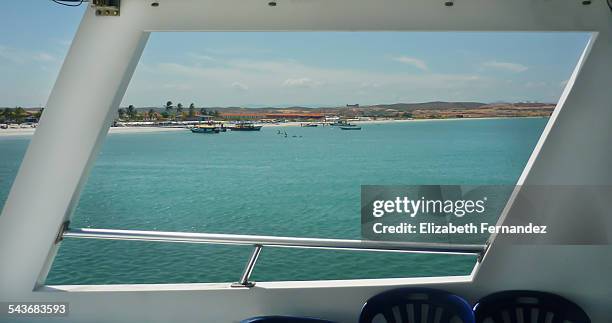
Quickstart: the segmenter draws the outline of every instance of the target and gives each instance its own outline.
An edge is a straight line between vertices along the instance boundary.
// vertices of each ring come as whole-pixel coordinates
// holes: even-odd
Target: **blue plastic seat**
[[[241,321],[241,323],[334,323],[334,322],[326,320],[314,318],[303,317],[281,316],[262,316],[260,317],[255,317],[251,318]]]
[[[576,304],[560,296],[550,293],[534,291],[516,290],[518,291],[504,291],[495,293],[482,298],[474,307],[476,323],[514,323],[518,322],[535,323],[590,323],[591,321],[586,313]]]
[[[400,288],[381,293],[369,299],[363,307],[359,320],[360,323],[382,322],[395,323],[474,323],[474,315],[470,304],[462,298],[456,295],[440,290],[425,288]]]

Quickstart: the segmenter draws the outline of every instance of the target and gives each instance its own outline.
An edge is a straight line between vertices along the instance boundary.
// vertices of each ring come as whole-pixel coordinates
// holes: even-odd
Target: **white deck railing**
[[[474,255],[481,256],[486,249],[486,245],[476,244],[462,244],[440,243],[355,240],[340,239],[308,238],[249,235],[198,233],[125,230],[81,228],[77,229],[66,228],[61,234],[61,238],[101,239],[110,240],[126,240],[183,243],[225,244],[236,245],[252,245],[254,249],[246,265],[240,281],[231,286],[242,287],[250,287],[255,284],[249,280],[263,246],[272,247],[308,248],[321,249],[336,249],[365,251],[420,253],[432,253],[451,254]]]

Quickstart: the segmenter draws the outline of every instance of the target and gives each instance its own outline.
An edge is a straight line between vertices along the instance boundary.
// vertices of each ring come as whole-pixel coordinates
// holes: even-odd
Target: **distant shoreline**
[[[141,133],[164,132],[181,131],[185,131],[185,128],[156,127],[111,127],[109,130],[109,134],[122,134]],[[37,128],[19,128],[15,129],[0,129],[0,137],[8,137],[29,136],[33,135],[36,129]]]
[[[351,121],[351,123],[368,124],[382,123],[405,122],[411,122],[434,121],[454,121],[477,120],[484,120],[507,119],[532,119],[551,118],[548,116],[531,116],[511,117],[501,116],[499,117],[490,117],[468,118],[441,118],[419,119],[410,119],[388,120],[382,120],[360,121]]]
[[[550,117],[538,116],[535,117],[530,116],[526,117],[494,117],[472,118],[452,118],[430,119],[404,119],[382,120],[351,121],[351,123],[363,125],[370,124],[383,124],[394,123],[417,122],[444,121],[484,120],[501,119],[519,119],[548,118]],[[108,134],[128,134],[143,133],[168,132],[185,131],[187,128],[163,127],[145,127],[140,126],[136,127],[110,127]],[[9,137],[30,136],[34,134],[36,128],[18,128],[16,129],[0,129],[0,137]],[[285,123],[263,123],[264,127],[297,127],[310,122],[287,122]]]

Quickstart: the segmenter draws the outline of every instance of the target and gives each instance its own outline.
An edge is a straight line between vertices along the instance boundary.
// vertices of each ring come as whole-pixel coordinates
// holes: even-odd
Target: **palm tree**
[[[173,105],[172,101],[167,101],[165,107],[165,112],[167,116],[165,118],[172,114],[173,106]]]
[[[176,119],[181,115],[183,111],[183,107],[182,103],[178,103],[177,106],[176,110],[175,119]]]
[[[127,113],[128,117],[130,120],[135,118],[137,114],[137,112],[134,106],[133,105],[129,105],[127,109]]]
[[[125,110],[123,108],[119,108],[121,109],[118,109],[118,115],[119,119],[123,119],[125,116]]]
[[[200,115],[205,115],[207,114],[207,110],[205,108],[201,108],[200,111]]]
[[[8,108],[5,108],[3,111],[3,116],[5,121],[7,122],[12,119],[12,114],[13,116],[12,109]]]
[[[18,123],[22,123],[23,121],[27,116],[27,114],[25,110],[21,107],[17,107],[14,112],[14,118],[17,122]]]
[[[194,118],[195,116],[195,107],[194,103],[191,103],[189,106],[188,111],[188,115],[190,118]]]

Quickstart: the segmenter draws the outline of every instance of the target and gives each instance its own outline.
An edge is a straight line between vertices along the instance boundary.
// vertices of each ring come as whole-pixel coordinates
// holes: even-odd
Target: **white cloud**
[[[6,60],[16,64],[24,64],[32,62],[53,62],[57,61],[56,57],[48,53],[44,52],[40,52],[17,48],[8,47],[0,45],[0,57]]]
[[[241,91],[248,91],[249,89],[250,88],[246,85],[242,83],[238,82],[233,82],[231,85],[232,88]]]
[[[541,81],[528,81],[530,82],[526,82],[525,85],[526,88],[542,88],[547,86],[548,85],[547,82]]]
[[[213,61],[216,60],[212,57],[208,55],[204,55],[192,52],[189,52],[188,55],[190,57],[198,60],[207,61]]]
[[[323,84],[322,82],[318,82],[306,77],[302,77],[304,78],[291,78],[287,79],[283,82],[283,86],[292,87],[310,88],[318,86]]]
[[[374,82],[363,82],[360,84],[360,88],[364,89],[369,88],[374,89],[381,88],[382,85],[378,83]]]
[[[35,55],[35,59],[36,59],[40,61],[53,61],[57,59],[53,56],[47,53],[43,52],[42,52]]]
[[[164,84],[162,88],[175,90],[182,91],[188,91],[193,89],[193,86],[189,84]]]
[[[3,46],[0,45],[0,58],[9,61],[13,63],[22,64],[26,62],[25,57],[23,54],[16,50],[12,48]]]
[[[508,62],[496,61],[489,61],[482,63],[482,66],[486,68],[493,69],[509,71],[511,72],[518,73],[526,71],[528,68],[527,66],[517,63]]]
[[[411,65],[421,70],[428,70],[428,67],[425,61],[413,57],[403,56],[399,56],[392,59],[394,60],[401,63]]]
[[[175,95],[168,89],[160,88],[159,84],[168,83],[169,79],[193,85],[193,89],[177,94],[187,99],[213,106],[239,105],[244,104],[252,105],[303,104],[308,105],[353,103],[358,94],[360,104],[369,104],[389,102],[412,102],[432,100],[466,100],[482,93],[498,90],[501,86],[494,79],[476,74],[434,73],[417,74],[399,71],[389,72],[355,68],[327,67],[305,64],[295,60],[281,59],[277,60],[229,59],[215,58],[219,64],[209,65],[199,65],[197,61],[190,64],[174,62],[147,64],[138,67],[124,101],[134,105],[140,102],[162,102]],[[469,98],[451,96],[453,93],[471,93]],[[236,96],[236,92],[248,88],[241,96]]]

